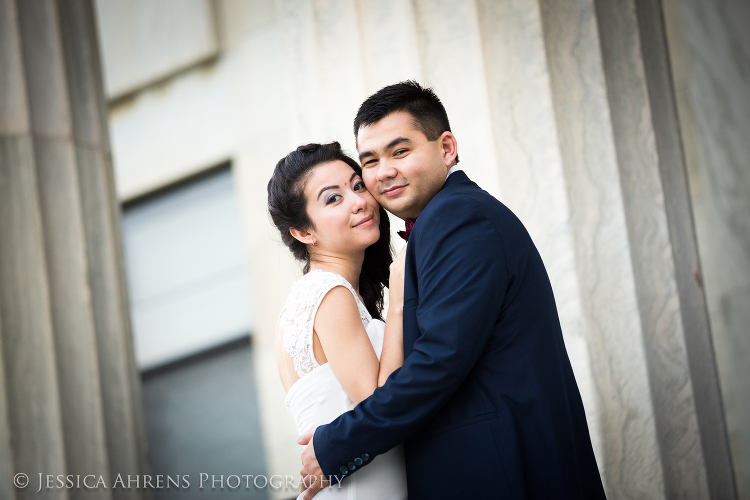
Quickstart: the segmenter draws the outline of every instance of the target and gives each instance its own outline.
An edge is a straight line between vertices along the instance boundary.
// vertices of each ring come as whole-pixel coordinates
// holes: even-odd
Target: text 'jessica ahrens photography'
[[[75,475],[49,474],[39,473],[36,491],[60,489],[124,489],[186,490],[196,485],[190,474],[179,475],[126,475],[118,474],[112,482],[101,475],[90,474],[86,475]],[[260,475],[246,474],[240,475],[234,474],[228,475],[218,474],[198,473],[197,489],[246,490],[271,488],[277,490],[299,490],[302,478],[289,475]],[[17,489],[24,489],[28,487],[30,482],[29,476],[24,473],[19,473],[14,476],[14,484]]]

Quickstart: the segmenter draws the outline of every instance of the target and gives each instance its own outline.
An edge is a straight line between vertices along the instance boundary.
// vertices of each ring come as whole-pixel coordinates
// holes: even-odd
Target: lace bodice
[[[284,348],[293,360],[295,371],[301,377],[319,366],[313,354],[313,329],[314,321],[317,310],[328,291],[337,286],[344,286],[353,294],[364,326],[367,328],[372,318],[350,283],[340,275],[331,272],[320,270],[312,270],[294,283],[280,316],[277,331],[283,335]]]

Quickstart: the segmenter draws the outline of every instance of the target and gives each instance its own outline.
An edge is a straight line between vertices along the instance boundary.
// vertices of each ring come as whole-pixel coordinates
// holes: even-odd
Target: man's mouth
[[[373,215],[370,215],[366,217],[361,221],[354,226],[352,227],[360,227],[367,226],[371,224],[373,220]]]
[[[381,192],[385,196],[394,196],[402,192],[406,186],[407,185],[402,185],[398,186],[394,186],[386,189]]]

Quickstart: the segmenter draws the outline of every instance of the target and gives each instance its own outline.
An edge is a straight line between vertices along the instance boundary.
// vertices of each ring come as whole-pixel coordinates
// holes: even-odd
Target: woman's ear
[[[316,242],[314,236],[309,231],[294,229],[296,228],[290,228],[290,234],[296,239],[301,242],[305,244],[315,245]]]

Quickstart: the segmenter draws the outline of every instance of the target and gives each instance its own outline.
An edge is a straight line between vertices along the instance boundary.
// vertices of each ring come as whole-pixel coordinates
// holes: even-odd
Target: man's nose
[[[380,182],[393,178],[397,176],[397,171],[393,165],[390,161],[385,160],[379,163],[376,178]]]

